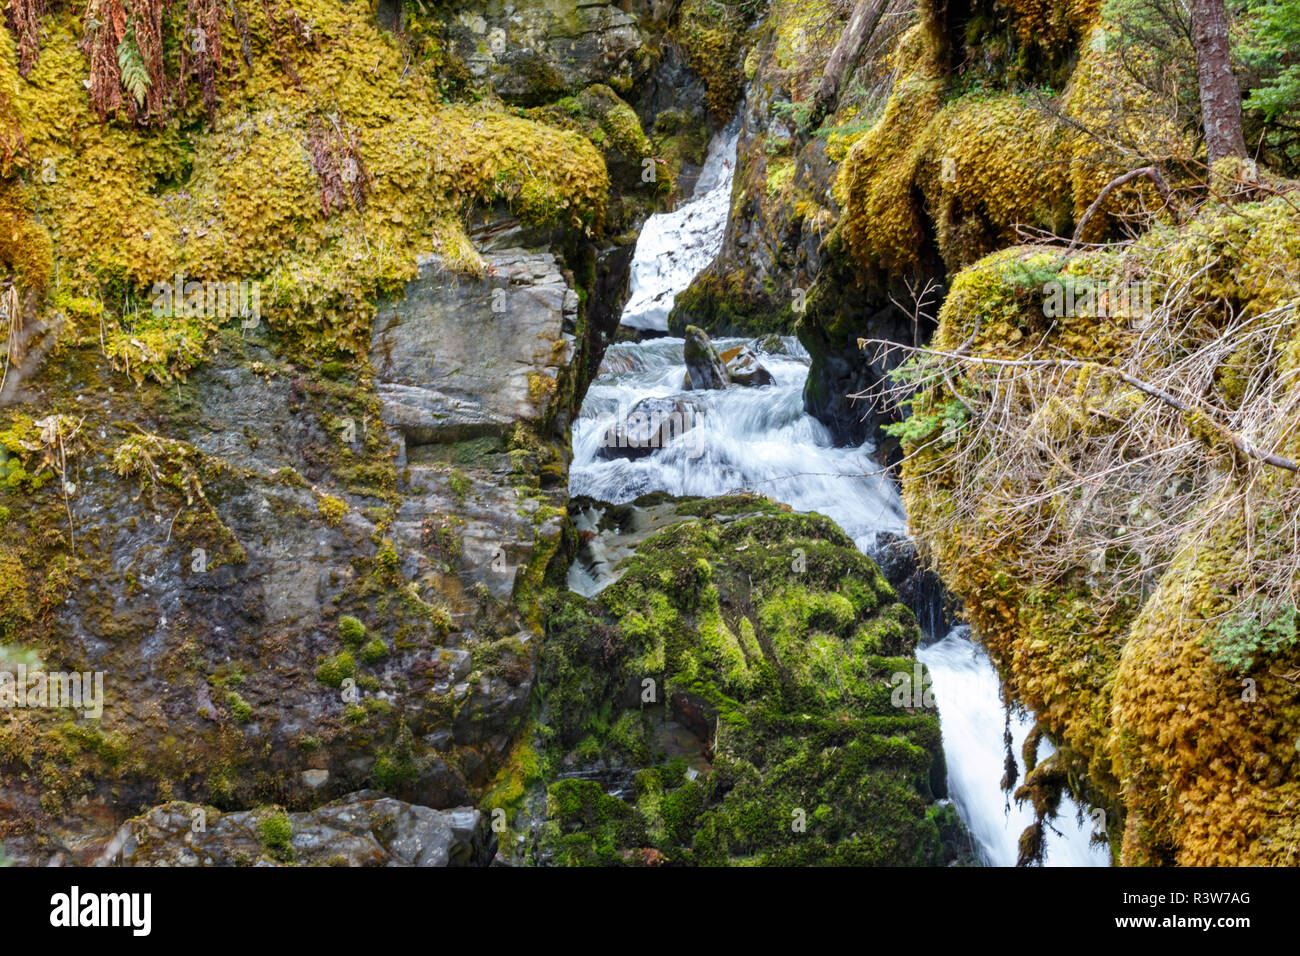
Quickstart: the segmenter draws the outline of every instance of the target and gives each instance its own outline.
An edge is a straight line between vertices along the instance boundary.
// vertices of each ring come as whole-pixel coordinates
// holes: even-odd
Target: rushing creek
[[[662,337],[636,343],[611,345],[574,426],[570,493],[618,504],[658,490],[680,495],[716,496],[748,489],[761,493],[801,511],[816,511],[835,520],[864,552],[871,554],[879,531],[905,532],[906,518],[896,486],[868,456],[870,447],[834,447],[827,429],[803,410],[802,390],[808,373],[808,357],[793,337],[782,340],[784,354],[763,354],[762,361],[775,380],[770,386],[683,392],[685,369],[682,339]],[[1009,730],[1022,781],[1021,745],[1033,724],[1032,716],[1004,707],[995,668],[964,626],[955,628],[920,649],[918,655],[929,670],[940,715],[950,795],[969,830],[982,863],[1006,867],[1016,862],[1019,835],[1034,819],[1030,806],[1019,806],[1000,788],[1006,754],[1004,733]],[[673,299],[718,253],[728,212],[736,145],[734,130],[716,137],[691,201],[671,213],[650,217],[642,231],[631,267],[630,298],[623,315],[624,325],[663,332]],[[634,460],[603,458],[597,453],[612,423],[623,421],[638,401],[649,398],[672,399],[684,410],[692,428],[651,455]],[[1046,836],[1045,865],[1108,865],[1108,851],[1089,840],[1095,825],[1066,794]],[[1046,739],[1039,748],[1039,760],[1051,753]],[[720,351],[743,340],[717,340]]]

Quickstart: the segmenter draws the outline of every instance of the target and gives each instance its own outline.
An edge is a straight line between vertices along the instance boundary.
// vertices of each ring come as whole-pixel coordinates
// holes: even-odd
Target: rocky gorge
[[[1259,461],[1298,458],[1295,432],[1243,411],[1267,406],[1292,417],[1300,282],[1288,153],[1193,175],[1204,148],[1121,68],[1099,3],[888,3],[832,104],[820,94],[856,5],[834,1],[605,0],[239,3],[10,1],[0,56],[0,315],[9,336],[0,391],[0,666],[104,676],[103,715],[57,706],[6,706],[0,714],[0,844],[16,865],[862,865],[1295,863],[1300,833],[1300,649],[1284,595],[1294,473]],[[1043,289],[1115,276],[1154,285],[1161,321],[1097,303],[1047,322]],[[1046,390],[1009,398],[977,370],[1050,357]],[[1169,447],[1167,468],[1114,436],[1140,416]],[[1115,176],[1158,153],[1173,185]],[[1126,476],[1112,491],[1077,477],[1090,460]],[[1097,370],[1118,355],[1140,356],[1121,376]]]

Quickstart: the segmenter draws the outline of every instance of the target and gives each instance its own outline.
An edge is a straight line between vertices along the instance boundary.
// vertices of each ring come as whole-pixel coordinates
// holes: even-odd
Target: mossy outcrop
[[[599,227],[610,188],[599,151],[584,137],[525,120],[495,107],[444,103],[436,57],[409,68],[400,41],[376,27],[363,6],[303,2],[298,13],[309,25],[313,43],[290,43],[283,66],[280,39],[260,7],[249,12],[247,64],[233,31],[226,39],[229,62],[240,64],[217,84],[220,108],[209,126],[197,98],[159,128],[139,129],[116,118],[101,124],[85,92],[86,62],[77,45],[82,29],[70,10],[57,8],[48,16],[40,58],[26,79],[15,79],[12,108],[26,145],[31,209],[57,250],[58,280],[49,291],[52,303],[70,315],[73,337],[99,340],[119,366],[170,381],[198,362],[212,323],[199,316],[164,323],[149,311],[156,283],[260,279],[262,321],[318,350],[365,351],[376,297],[397,293],[415,274],[417,253],[431,248],[462,270],[482,269],[459,221],[474,203],[508,202],[528,223],[580,232]],[[370,184],[362,204],[354,198],[340,212],[324,201],[318,127],[329,126],[360,144],[357,171]],[[12,64],[16,51],[6,35],[4,57]],[[82,297],[97,303],[92,315],[83,316]]]
[[[1300,655],[1286,596],[1260,590],[1294,550],[1275,505],[1295,490],[1295,473],[1247,459],[1217,420],[1242,402],[1241,356],[1216,358],[1204,383],[1179,386],[1178,394],[1205,400],[1170,425],[1203,451],[1178,455],[1182,467],[1143,488],[1141,459],[1120,463],[1092,492],[1082,492],[1069,472],[1095,466],[1095,457],[1154,397],[1102,370],[1147,341],[1152,357],[1141,374],[1150,378],[1214,340],[1233,316],[1243,349],[1281,316],[1292,315],[1250,355],[1252,388],[1271,381],[1293,400],[1300,344],[1293,318],[1300,296],[1300,253],[1294,204],[1284,197],[1233,207],[1209,206],[1184,227],[1157,226],[1128,246],[1067,255],[1057,248],[1019,248],[992,255],[958,274],[941,314],[934,346],[950,353],[966,345],[973,361],[1017,359],[1041,350],[1084,360],[1082,366],[1043,372],[1046,400],[1013,434],[989,430],[966,409],[977,397],[966,380],[924,390],[913,405],[903,483],[911,522],[998,664],[1012,696],[1033,709],[1057,742],[1056,779],[1106,809],[1115,858],[1126,864],[1233,865],[1294,864],[1300,843],[1300,697],[1295,689]],[[1043,304],[1050,283],[1106,286],[1117,278],[1147,290],[1148,305],[1118,300],[1113,290],[1049,320]],[[1042,448],[1041,466],[1009,472],[981,466],[1014,448]],[[1300,452],[1294,429],[1278,422],[1278,436],[1257,438],[1293,461]],[[1088,536],[1098,521],[1107,540],[1099,552],[1069,556],[1072,535]]]
[[[775,3],[749,42],[743,61],[747,87],[731,218],[720,255],[676,300],[669,328],[695,324],[716,335],[796,329],[814,361],[804,402],[844,442],[873,437],[894,411],[855,394],[873,392],[889,366],[858,348],[860,337],[916,344],[933,330],[933,313],[952,275],[989,252],[1016,244],[1027,230],[1067,235],[1104,186],[1142,157],[1194,161],[1195,144],[1126,73],[1107,41],[1097,2],[1063,4],[921,2],[880,28],[835,111],[818,130],[803,129],[818,80],[846,16],[834,6]],[[1082,237],[1093,241],[1111,233],[1123,211],[1161,206],[1151,185],[1143,179],[1111,192]]]
[[[539,666],[540,708],[526,773],[500,806],[510,811],[518,840],[502,838],[502,851],[521,861],[579,864],[681,865],[830,863],[933,866],[953,857],[958,829],[951,806],[935,802],[945,791],[937,712],[923,688],[924,671],[913,655],[919,636],[915,621],[871,562],[827,518],[792,513],[758,496],[706,500],[673,502],[675,514],[623,564],[621,576],[591,600],[567,592],[556,597]]]
[[[276,8],[303,28],[288,35],[263,7],[249,7],[247,31],[225,30],[212,114],[195,88],[149,113],[142,103],[99,118],[87,90],[81,10],[54,3],[43,16],[39,56],[24,76],[7,32],[0,39],[0,266],[25,303],[18,322],[55,331],[54,345],[17,404],[0,408],[0,640],[36,651],[47,668],[105,674],[104,716],[92,722],[66,709],[7,710],[0,725],[1,834],[13,859],[43,863],[127,813],[179,798],[235,810],[272,801],[296,812],[368,785],[433,808],[473,803],[506,757],[531,695],[542,575],[562,542],[568,427],[604,348],[591,295],[618,277],[601,259],[624,245],[673,183],[640,181],[642,162],[655,156],[638,117],[611,88],[585,83],[544,116],[464,93],[470,79],[427,21],[386,33],[366,5],[303,1]],[[258,300],[212,296],[232,284],[258,287]],[[444,344],[451,336],[476,347],[457,359]],[[506,382],[480,368],[494,361],[511,369]],[[181,284],[159,310],[157,284],[177,284]],[[416,367],[419,349],[443,359]]]
[[[596,83],[614,83],[626,93],[647,71],[650,58],[643,45],[646,37],[635,16],[613,2],[566,0],[518,3],[449,1],[437,4],[442,18],[442,34],[449,49],[463,63],[468,80],[486,84],[505,101],[529,107],[550,103]]]

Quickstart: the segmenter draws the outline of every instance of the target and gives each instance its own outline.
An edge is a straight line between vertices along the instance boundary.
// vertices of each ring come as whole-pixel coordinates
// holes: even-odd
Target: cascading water
[[[734,124],[712,140],[691,200],[671,212],[650,217],[645,223],[639,236],[630,269],[628,298],[619,321],[626,327],[652,331],[666,331],[668,316],[677,294],[684,291],[697,274],[715,258],[721,247],[728,217],[738,138],[738,123]]]
[[[968,627],[959,626],[937,641],[918,649],[918,657],[927,666],[940,716],[950,793],[983,861],[988,865],[1013,866],[1017,862],[1019,834],[1034,821],[1030,805],[1019,806],[1000,789],[1005,757],[1003,739],[1007,717],[1000,693],[997,673],[984,650],[970,639]],[[1080,820],[1078,806],[1067,793],[1062,798],[1057,818],[1047,824],[1044,865],[1077,866],[1109,866],[1109,855],[1104,846],[1090,843],[1094,823],[1088,816]],[[1024,779],[1025,767],[1020,753],[1034,720],[1024,713],[1011,713],[1010,728],[1019,781]],[[1045,738],[1039,743],[1038,760],[1046,759],[1054,749]]]
[[[590,387],[573,431],[574,460],[569,492],[619,504],[656,490],[681,495],[715,496],[750,488],[804,511],[819,511],[839,523],[861,549],[870,549],[879,530],[905,531],[905,516],[897,494],[885,477],[862,477],[880,468],[867,457],[868,448],[834,448],[828,430],[803,410],[802,390],[808,371],[808,357],[794,338],[782,339],[785,355],[763,354],[762,362],[776,380],[771,386],[707,391],[682,391],[685,369],[682,338],[661,338],[638,344],[617,344],[608,349],[599,379]],[[681,409],[691,429],[650,456],[633,461],[620,458],[605,460],[598,455],[609,428],[626,419],[636,402],[649,397],[671,398]],[[720,351],[744,340],[717,340]]]
[[[611,345],[572,430],[574,458],[570,474],[570,494],[620,504],[657,490],[679,495],[716,496],[743,490],[757,491],[801,511],[817,511],[836,521],[865,553],[872,550],[878,532],[905,532],[906,517],[896,488],[869,457],[870,447],[835,447],[826,428],[804,411],[802,397],[809,357],[792,337],[760,356],[775,381],[769,386],[686,392],[682,338],[656,338],[641,343]],[[941,720],[951,796],[970,831],[981,861],[990,865],[1015,865],[1020,832],[1032,822],[1032,808],[1016,806],[1000,788],[1005,759],[1004,732],[1006,716],[994,666],[964,628],[957,628],[917,654],[930,671]],[[623,325],[662,332],[674,297],[716,256],[726,224],[736,146],[734,129],[715,137],[692,201],[671,213],[651,217],[645,224],[631,267],[631,296],[623,314]],[[602,456],[602,446],[641,400],[660,399],[689,427],[653,453],[634,459]],[[1090,844],[1091,819],[1079,819],[1076,806],[1067,795],[1045,838],[1047,865],[1107,865],[1106,849]],[[1017,760],[1033,720],[1013,713],[1010,726]],[[570,583],[587,593],[601,584],[577,574]],[[742,340],[717,341],[720,352]],[[1040,744],[1040,760],[1049,755],[1050,744]]]

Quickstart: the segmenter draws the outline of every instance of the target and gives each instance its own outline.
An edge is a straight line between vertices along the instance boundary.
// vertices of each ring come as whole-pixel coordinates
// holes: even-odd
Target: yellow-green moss
[[[263,321],[316,347],[365,351],[376,297],[398,292],[414,274],[417,255],[434,250],[463,268],[482,268],[458,221],[473,203],[506,201],[528,222],[587,231],[599,227],[609,184],[601,156],[585,137],[522,119],[491,105],[445,105],[437,79],[422,62],[408,62],[397,40],[374,24],[369,7],[300,0],[293,5],[318,40],[315,46],[288,45],[299,85],[281,68],[261,6],[248,8],[253,65],[244,68],[236,30],[225,31],[227,63],[238,64],[218,85],[222,105],[211,128],[204,128],[197,96],[178,121],[148,131],[96,120],[85,87],[86,61],[76,44],[82,27],[71,12],[47,16],[40,60],[27,79],[14,81],[13,107],[35,167],[53,173],[32,178],[30,201],[56,249],[58,288],[76,291],[108,287],[122,297],[104,320],[106,347],[117,364],[164,378],[183,374],[199,357],[208,326],[158,320],[150,314],[150,287],[182,273],[187,280],[260,281]],[[373,184],[364,209],[325,215],[306,142],[309,125],[322,117],[359,134],[361,154]],[[11,43],[0,52],[6,71],[13,68]]]
[[[1194,141],[1155,107],[1149,94],[1128,78],[1117,54],[1107,52],[1102,44],[1084,44],[1068,83],[1062,93],[975,92],[953,97],[955,82],[943,63],[944,26],[927,7],[920,22],[900,38],[894,56],[899,75],[882,117],[852,144],[837,176],[836,197],[843,207],[842,232],[849,254],[860,268],[901,275],[921,265],[921,252],[933,238],[947,271],[952,274],[987,253],[1017,242],[1020,226],[1068,234],[1109,180],[1133,167],[1133,155],[1194,160]],[[1065,7],[1028,0],[1013,5],[1015,28],[1028,38],[1070,47],[1072,37],[1093,36],[1097,3],[1087,0]],[[1142,180],[1114,191],[1088,225],[1088,239],[1104,237],[1116,213],[1161,205],[1149,182]]]
[[[1300,649],[1282,642],[1266,659],[1252,658],[1250,691],[1210,653],[1217,628],[1255,594],[1258,561],[1239,511],[1213,523],[1213,533],[1168,544],[1172,561],[1155,582],[1135,597],[1109,589],[1107,575],[1122,574],[1122,547],[1100,565],[1044,569],[1035,555],[1053,543],[1009,533],[1016,525],[998,504],[1016,496],[1015,487],[975,488],[967,481],[974,462],[998,455],[999,447],[971,447],[971,430],[940,437],[929,433],[909,443],[903,471],[904,495],[913,529],[934,555],[947,586],[965,598],[968,616],[990,650],[1014,698],[1034,709],[1060,747],[1059,766],[1089,797],[1114,809],[1112,836],[1121,862],[1214,865],[1295,863],[1298,831],[1300,711],[1294,688]],[[968,341],[974,355],[1015,358],[1031,348],[1102,361],[1127,353],[1138,335],[1165,334],[1171,356],[1194,346],[1201,329],[1185,317],[1222,313],[1225,301],[1244,320],[1300,305],[1300,217],[1284,198],[1206,211],[1184,227],[1157,226],[1128,247],[1063,256],[1060,250],[1018,248],[991,255],[958,275],[941,312],[935,345],[948,351]],[[1051,447],[1106,435],[1136,409],[1142,396],[1123,383],[1084,369],[1067,372],[1011,439]],[[1182,276],[1170,302],[1175,313],[1152,332],[1126,315],[1067,314],[1047,322],[1041,310],[1043,276],[1107,281],[1120,274],[1150,281],[1155,302],[1164,300],[1169,276]],[[1293,323],[1273,357],[1278,379],[1300,372],[1300,330]],[[1192,430],[1232,469],[1231,449],[1220,427],[1198,412],[1204,428]],[[1260,496],[1283,491],[1297,480],[1290,472],[1266,468],[1252,479]],[[913,415],[924,416],[952,397],[945,386],[919,395]],[[1065,497],[1037,505],[1046,516],[1074,505]],[[1300,450],[1300,438],[1293,431],[1278,450],[1294,457]],[[978,504],[956,521],[957,499]],[[1216,500],[1198,505],[1213,516]]]
[[[713,0],[684,0],[678,12],[677,33],[689,63],[705,84],[710,111],[718,122],[726,122],[732,116],[743,89],[740,66],[740,54],[744,43],[748,17],[739,7]]]
[[[322,493],[317,495],[317,509],[328,526],[337,527],[349,510],[346,502],[334,496]]]
[[[20,558],[14,550],[6,546],[0,548],[0,639],[9,637],[15,628],[22,624],[30,622],[32,618],[32,612],[28,601],[26,571]]]

